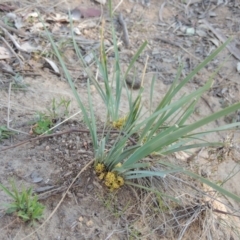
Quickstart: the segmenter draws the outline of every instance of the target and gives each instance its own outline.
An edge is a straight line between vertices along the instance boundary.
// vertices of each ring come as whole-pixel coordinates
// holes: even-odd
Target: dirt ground
[[[32,187],[46,207],[43,220],[33,226],[24,223],[14,215],[6,215],[4,205],[0,205],[0,239],[110,239],[115,240],[120,239],[240,239],[239,204],[230,199],[220,197],[210,189],[180,174],[169,175],[157,183],[165,194],[172,194],[181,200],[182,205],[175,205],[168,199],[161,197],[157,200],[154,194],[126,186],[116,192],[110,193],[99,181],[91,167],[82,173],[68,192],[67,188],[75,177],[93,158],[93,152],[91,140],[72,92],[55,57],[41,24],[34,14],[39,11],[62,53],[83,103],[87,104],[87,75],[77,61],[71,44],[67,41],[69,34],[69,24],[64,19],[68,12],[76,7],[102,9],[102,16],[105,20],[105,31],[104,36],[108,53],[109,70],[115,57],[111,51],[112,45],[108,6],[89,0],[69,1],[6,1],[0,0],[0,46],[5,48],[0,50],[0,126],[8,125],[18,133],[0,142],[0,183],[9,187],[9,179],[14,178],[19,186]],[[154,105],[160,102],[176,75],[179,64],[183,64],[182,78],[190,72],[214,50],[229,37],[234,37],[229,47],[225,49],[187,84],[179,94],[189,93],[203,85],[222,63],[221,68],[214,77],[214,84],[209,92],[202,97],[196,108],[196,112],[191,121],[195,121],[227,106],[240,101],[240,86],[239,82],[240,66],[240,3],[236,1],[202,1],[198,0],[186,1],[176,1],[151,0],[149,6],[127,0],[119,1],[115,0],[112,4],[115,9],[115,28],[121,44],[119,47],[122,70],[126,68],[134,54],[144,41],[148,41],[147,47],[136,62],[135,71],[139,80],[147,61],[146,73],[144,77],[143,110],[149,109],[149,96],[152,77],[156,77],[154,92]],[[228,191],[240,196],[239,182],[240,136],[239,130],[222,133],[214,133],[205,138],[210,141],[224,141],[229,144],[224,148],[212,149],[203,149],[192,158],[187,154],[181,152],[167,158],[169,161],[193,171],[222,185]],[[45,113],[50,109],[53,99],[70,101],[69,112],[70,119],[55,129],[52,137],[41,138],[18,146],[14,146],[32,137],[32,129],[40,112]],[[91,50],[99,51],[101,21],[99,16],[86,16],[73,24],[80,32],[78,43],[85,57],[91,58]],[[91,86],[93,100],[100,127],[104,119],[104,105],[96,90]],[[240,121],[240,110],[227,118],[216,121],[210,127]],[[121,12],[128,30],[129,39],[125,39],[117,17]],[[124,91],[120,109],[123,114],[128,112],[127,96]],[[55,213],[39,230],[38,228],[52,213],[66,192],[66,195]],[[0,189],[0,203],[6,203],[12,200]],[[18,48],[6,31],[11,34],[25,51]],[[61,111],[57,122],[62,121],[65,116]],[[78,129],[69,134],[68,129]],[[67,133],[57,135],[61,130]],[[94,61],[89,65],[94,69]],[[54,68],[55,64],[59,68],[59,72]],[[137,95],[137,90],[133,90],[133,95]]]

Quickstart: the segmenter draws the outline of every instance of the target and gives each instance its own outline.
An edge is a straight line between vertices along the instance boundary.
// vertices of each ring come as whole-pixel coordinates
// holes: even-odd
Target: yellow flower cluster
[[[122,129],[122,128],[126,122],[127,118],[126,116],[124,117],[123,117],[117,120],[118,121],[113,121],[112,126],[117,129]]]
[[[100,180],[104,180],[105,185],[112,191],[117,189],[124,185],[124,179],[120,176],[113,172],[107,172],[106,173],[104,164],[100,163],[99,163],[95,166],[95,170]],[[120,163],[116,165],[116,166],[120,167],[121,165]]]
[[[111,191],[119,188],[124,184],[124,179],[122,177],[118,176],[114,173],[112,172],[108,172],[105,177],[105,185],[110,188]]]
[[[105,166],[103,165],[105,164],[99,163],[95,166],[95,170],[97,174],[103,173],[105,170]]]

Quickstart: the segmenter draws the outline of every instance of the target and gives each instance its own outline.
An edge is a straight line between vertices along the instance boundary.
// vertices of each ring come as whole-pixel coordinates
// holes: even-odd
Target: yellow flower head
[[[115,190],[119,188],[123,185],[124,185],[124,179],[121,177],[116,175],[116,173],[110,172],[109,172],[105,175],[104,180],[105,178],[105,184],[110,190],[111,191]]]
[[[105,173],[103,171],[102,174],[101,172],[99,176],[98,176],[100,180],[103,180],[105,176]]]
[[[113,184],[108,181],[105,181],[105,185],[110,188],[111,188],[112,185]]]
[[[117,120],[118,121],[113,121],[112,126],[113,124],[113,127],[117,129],[121,129],[124,125],[126,123],[127,117],[125,117],[127,116],[123,117]]]
[[[116,167],[121,167],[122,165],[123,164],[119,163],[114,166]]]
[[[114,182],[111,187],[112,191],[113,190],[120,188],[120,185],[116,182]]]
[[[118,182],[119,186],[123,186],[124,184],[124,180],[121,176],[117,176],[117,184]]]
[[[116,178],[114,173],[112,172],[108,172],[105,177],[105,182],[107,182],[111,184],[115,181],[116,181]]]
[[[98,163],[95,167],[95,169],[96,173],[100,174],[104,172],[105,171],[105,167],[104,164],[100,163]]]

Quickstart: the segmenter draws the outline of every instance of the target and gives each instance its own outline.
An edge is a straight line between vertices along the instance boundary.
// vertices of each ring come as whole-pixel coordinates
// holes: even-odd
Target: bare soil
[[[163,196],[158,198],[152,193],[126,186],[116,192],[110,193],[97,178],[91,165],[79,177],[68,192],[67,188],[77,175],[93,158],[92,142],[74,97],[42,28],[38,29],[39,20],[25,17],[38,10],[48,24],[48,28],[54,35],[83,103],[87,105],[87,75],[79,63],[71,45],[66,40],[69,34],[69,24],[56,18],[66,15],[68,9],[72,10],[76,7],[101,9],[100,5],[93,1],[39,1],[35,3],[28,1],[0,1],[1,26],[6,29],[6,18],[14,25],[8,12],[14,13],[20,18],[14,22],[23,25],[15,32],[7,29],[21,45],[26,42],[36,47],[41,46],[41,51],[20,51],[1,27],[0,34],[6,39],[14,53],[8,58],[0,60],[0,126],[9,124],[18,133],[0,143],[0,183],[9,187],[9,179],[14,178],[18,186],[32,187],[42,203],[46,206],[43,220],[33,226],[25,223],[15,216],[6,214],[4,205],[0,206],[0,239],[120,239],[240,239],[239,211],[239,204],[230,199],[220,197],[211,189],[178,173],[159,179],[154,184],[166,194],[179,198],[182,204],[176,204]],[[234,1],[223,2],[219,1],[192,1],[187,4],[176,1],[151,0],[151,6],[145,7],[141,4],[124,0],[116,10],[115,26],[119,39],[123,44],[119,45],[122,70],[126,69],[133,55],[146,39],[148,46],[135,65],[135,72],[141,80],[144,66],[147,62],[144,78],[143,110],[149,109],[149,99],[152,76],[156,77],[154,92],[154,104],[158,104],[175,78],[180,61],[184,65],[182,79],[223,42],[219,35],[226,38],[233,37],[236,49],[225,49],[180,92],[179,96],[191,92],[204,84],[219,66],[224,64],[214,77],[214,84],[209,92],[202,97],[197,106],[196,113],[190,121],[195,121],[227,106],[240,101],[239,73],[236,68],[240,60],[239,50],[240,32],[239,26],[240,4]],[[193,171],[220,184],[229,191],[240,196],[239,181],[240,183],[239,164],[240,151],[239,138],[239,130],[222,133],[213,133],[205,139],[211,141],[226,141],[226,147],[217,149],[203,149],[191,158],[189,154],[181,152],[167,158],[171,162]],[[32,129],[37,120],[36,113],[45,112],[51,107],[53,98],[70,100],[69,116],[79,113],[55,129],[52,137],[45,137],[19,145],[18,144],[33,138]],[[79,44],[84,55],[89,57],[92,49],[98,53],[102,23],[99,17],[82,18],[76,26],[80,28]],[[108,57],[109,67],[111,71],[113,60],[110,19],[107,5],[102,7],[105,31],[104,36],[109,53]],[[105,106],[92,85],[91,91],[100,129],[105,119]],[[236,112],[227,118],[218,120],[209,126],[212,127],[240,120],[240,113]],[[118,13],[122,13],[129,35],[129,46],[126,46],[121,26],[117,20]],[[128,112],[127,96],[124,91],[120,109],[123,115]],[[56,207],[66,192],[67,193],[57,210],[44,226],[38,228]],[[58,73],[45,62],[44,57],[52,60],[60,69]],[[0,203],[5,203],[12,200],[0,190]],[[205,20],[218,31],[218,35],[208,29]],[[9,50],[9,46],[2,39],[0,44]],[[113,9],[122,1],[114,0]],[[60,134],[71,129],[79,130]],[[133,95],[137,95],[137,90],[133,90]],[[12,69],[6,71],[6,65]],[[90,67],[94,68],[94,62]],[[9,83],[13,83],[11,89]]]

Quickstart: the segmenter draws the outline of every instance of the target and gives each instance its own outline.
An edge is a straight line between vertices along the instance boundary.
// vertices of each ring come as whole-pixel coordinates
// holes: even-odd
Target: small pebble
[[[90,64],[94,59],[94,57],[93,53],[91,53],[89,54],[84,57],[84,62],[85,60],[86,64]]]
[[[90,85],[90,88],[92,93],[96,92],[96,87],[94,85]]]
[[[189,35],[194,35],[195,33],[195,29],[193,28],[187,28],[186,30],[186,34]]]
[[[78,220],[80,221],[78,222],[82,222],[83,221],[83,217],[81,215]]]
[[[94,221],[90,220],[85,224],[89,227],[93,226],[93,222]]]
[[[132,75],[131,74],[127,76],[125,81],[129,88],[131,88],[135,90],[140,88],[141,86],[141,81]]]

